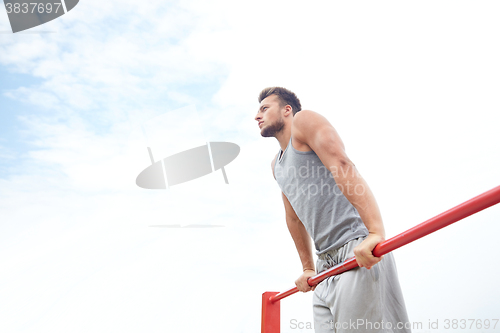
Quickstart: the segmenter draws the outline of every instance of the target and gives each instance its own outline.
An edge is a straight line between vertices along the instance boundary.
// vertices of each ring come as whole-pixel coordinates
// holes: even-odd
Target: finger
[[[372,268],[375,265],[381,261],[381,258],[375,257],[370,260],[369,260],[365,266],[368,269]]]

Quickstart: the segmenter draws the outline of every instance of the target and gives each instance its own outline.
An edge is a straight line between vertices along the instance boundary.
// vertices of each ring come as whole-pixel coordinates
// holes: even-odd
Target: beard
[[[273,124],[266,127],[262,130],[261,135],[264,137],[276,137],[276,134],[281,132],[284,129],[285,123],[282,117],[280,117],[280,119],[276,122]]]

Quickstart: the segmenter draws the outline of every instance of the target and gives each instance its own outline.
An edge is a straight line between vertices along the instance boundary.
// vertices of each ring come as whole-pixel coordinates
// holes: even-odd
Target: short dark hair
[[[259,103],[266,98],[272,95],[276,95],[280,101],[280,106],[283,107],[287,105],[291,105],[293,114],[294,115],[301,110],[301,106],[300,101],[296,95],[288,89],[281,87],[269,87],[262,90],[259,95]]]

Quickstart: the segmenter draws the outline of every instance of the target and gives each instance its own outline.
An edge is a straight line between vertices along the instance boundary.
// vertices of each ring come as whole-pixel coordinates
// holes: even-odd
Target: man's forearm
[[[313,260],[311,239],[304,226],[300,220],[295,220],[287,219],[287,226],[289,230],[298,252],[304,271],[307,269],[311,270],[315,270],[314,260]]]

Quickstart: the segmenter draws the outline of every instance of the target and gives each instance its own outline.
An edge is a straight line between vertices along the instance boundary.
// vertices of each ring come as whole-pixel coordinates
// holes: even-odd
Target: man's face
[[[259,110],[255,118],[261,131],[261,135],[264,137],[274,137],[284,129],[285,123],[282,114],[282,109],[279,102],[279,98],[275,95],[270,95],[263,100],[260,104]]]

